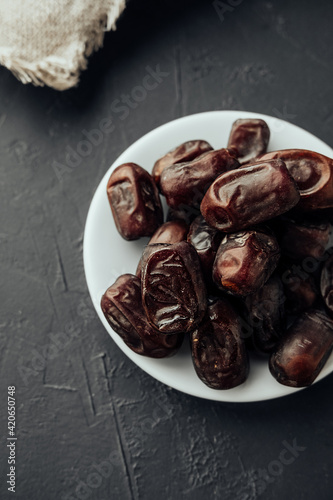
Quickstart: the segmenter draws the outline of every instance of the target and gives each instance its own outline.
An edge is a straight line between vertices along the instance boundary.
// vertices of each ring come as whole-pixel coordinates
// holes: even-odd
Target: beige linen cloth
[[[79,80],[80,72],[87,68],[87,57],[94,51],[102,46],[105,32],[115,28],[116,21],[125,7],[126,0],[0,0],[0,63],[10,69],[16,77],[24,83],[32,83],[36,85],[47,85],[58,90],[65,90],[77,84]]]

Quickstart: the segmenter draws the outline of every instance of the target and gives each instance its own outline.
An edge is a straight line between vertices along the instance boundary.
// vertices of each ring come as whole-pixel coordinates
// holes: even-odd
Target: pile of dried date
[[[333,160],[315,152],[298,149],[287,149],[267,153],[270,132],[266,122],[258,119],[240,119],[233,124],[227,147],[215,151],[205,140],[193,140],[180,145],[155,162],[151,175],[135,163],[125,163],[114,170],[107,184],[107,193],[117,230],[128,241],[151,235],[149,243],[145,248],[135,275],[123,274],[107,290],[100,301],[103,313],[113,329],[135,353],[156,358],[170,356],[177,352],[185,336],[189,336],[194,367],[199,378],[208,386],[215,389],[230,389],[244,382],[249,372],[248,351],[252,349],[268,355],[270,372],[277,381],[287,386],[302,387],[312,384],[326,362],[333,344],[333,248],[328,248],[333,210]],[[165,196],[169,208],[167,222],[163,223],[163,211],[159,193]]]

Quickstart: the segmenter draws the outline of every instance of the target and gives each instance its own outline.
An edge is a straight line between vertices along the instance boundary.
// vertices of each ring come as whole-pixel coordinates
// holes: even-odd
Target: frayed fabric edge
[[[71,47],[66,49],[70,54],[69,58],[54,56],[49,56],[41,60],[31,63],[24,60],[13,55],[15,49],[4,47],[0,49],[0,64],[4,66],[12,72],[16,78],[24,84],[31,83],[36,86],[42,86],[46,85],[56,90],[62,91],[67,90],[75,86],[79,83],[80,73],[87,68],[87,58],[94,52],[101,48],[103,44],[105,32],[116,29],[116,21],[126,7],[126,0],[120,0],[117,6],[112,3],[109,12],[101,19],[95,25],[92,29],[88,40],[79,47]]]

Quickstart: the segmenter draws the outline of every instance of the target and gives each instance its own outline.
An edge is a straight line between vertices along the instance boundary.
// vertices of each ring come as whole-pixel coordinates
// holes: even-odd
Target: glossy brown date
[[[274,378],[280,383],[287,386],[296,387],[304,387],[312,384],[320,372],[328,358],[332,349],[333,343],[333,323],[324,312],[313,310],[305,313],[291,326],[283,336],[277,348],[270,357],[269,366],[270,371]]]
[[[180,220],[173,220],[175,221],[170,221],[163,224],[157,229],[149,241],[148,245],[163,243],[171,244],[186,240],[189,227],[184,221]],[[136,274],[139,277],[141,277],[142,257],[137,267]]]
[[[278,159],[254,164],[222,174],[215,180],[208,190],[201,204],[201,212],[209,225],[224,232],[235,232],[252,226],[275,217],[289,210],[299,202],[299,192],[283,161]]]
[[[167,167],[174,164],[178,163],[187,162],[192,160],[204,153],[213,149],[211,145],[207,142],[203,140],[191,140],[183,143],[156,161],[153,168],[152,173],[155,182],[159,187],[160,178],[163,170]]]
[[[210,290],[213,288],[212,273],[212,268],[216,255],[217,250],[225,234],[208,225],[202,215],[199,215],[191,224],[187,237],[187,241],[195,248],[200,260],[203,273],[207,286]]]
[[[192,358],[195,370],[199,378],[210,388],[223,390],[235,387],[243,383],[247,378],[249,371],[249,364],[248,357],[244,342],[241,336],[241,326],[238,315],[233,307],[227,299],[220,299],[208,307],[207,312],[203,320],[191,334],[191,346]]]
[[[326,306],[328,313],[333,317],[333,247],[328,249],[327,255],[330,255],[324,264],[321,273],[320,284],[320,288],[321,294]]]
[[[179,163],[168,167],[163,170],[160,180],[160,188],[162,193],[166,198],[167,203],[171,208],[176,208],[182,205],[199,207],[199,206],[206,191],[210,185],[220,174],[239,167],[239,163],[230,153],[227,149],[221,149],[208,152],[189,162]]]
[[[108,322],[113,329],[122,339],[129,348],[138,354],[155,358],[162,358],[175,354],[181,345],[183,340],[183,334],[169,335],[161,334],[148,323],[142,304],[141,293],[141,280],[132,274],[126,274],[119,277],[113,285],[107,289],[101,300],[101,307],[105,317]]]
[[[117,229],[123,238],[127,240],[134,240],[144,236],[151,236],[155,231],[163,222],[163,212],[158,190],[151,176],[148,172],[138,165],[133,163],[126,163],[116,168],[111,175],[107,185],[107,193],[109,202]]]
[[[259,157],[260,161],[265,161],[273,159],[280,159],[284,161],[290,173],[297,183],[301,198],[297,208],[299,210],[309,211],[333,207],[333,160],[321,154],[311,151],[299,149],[287,149],[283,150],[270,152]]]
[[[148,319],[161,333],[187,332],[192,330],[202,319],[206,309],[206,291],[199,260],[195,250],[188,242],[182,242],[170,245],[156,245],[156,249],[147,248],[143,255],[142,278],[142,295],[143,305]],[[144,255],[148,251],[148,257]]]
[[[252,160],[259,155],[264,153],[267,151],[270,135],[270,131],[266,121],[259,119],[238,119],[233,124],[230,135],[227,148],[233,151],[240,164],[243,164]]]
[[[280,256],[279,246],[275,237],[272,233],[262,230],[255,229],[247,231],[229,234],[223,239],[217,252],[213,267],[213,280],[221,290],[237,296],[246,296],[256,292],[262,287],[272,274],[276,267]]]
[[[285,298],[281,281],[275,273],[266,283],[265,285],[254,294],[247,296],[245,300],[245,304],[247,311],[246,317],[252,332],[251,340],[254,347],[258,352],[269,353],[274,349],[279,341],[285,329]]]

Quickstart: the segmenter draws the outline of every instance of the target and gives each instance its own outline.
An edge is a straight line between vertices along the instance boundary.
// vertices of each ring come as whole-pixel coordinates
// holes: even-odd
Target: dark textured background
[[[211,1],[176,1],[132,0],[120,21],[116,32],[107,35],[104,48],[90,60],[88,71],[83,74],[79,87],[63,93],[20,84],[6,69],[0,67],[1,271],[1,436],[1,498],[13,498],[6,491],[6,386],[17,385],[17,499],[47,500],[71,498],[108,499],[180,500],[325,499],[332,499],[333,441],[333,375],[292,397],[255,404],[221,404],[193,398],[165,387],[137,368],[112,342],[92,309],[84,277],[82,247],[84,225],[91,198],[106,169],[125,148],[148,131],[174,118],[197,112],[218,109],[248,110],[278,116],[309,130],[332,146],[332,123],[333,37],[332,32],[333,4],[328,1],[230,1],[224,20],[220,19]],[[111,117],[110,104],[143,82],[147,64],[171,74],[122,120],[114,113],[115,131],[59,181],[54,171],[55,162],[64,164],[67,145],[75,149],[84,136],[82,131],[96,128],[102,118]],[[305,448],[282,471],[277,462],[286,442],[294,443]],[[50,336],[64,332],[69,340],[56,351]]]

